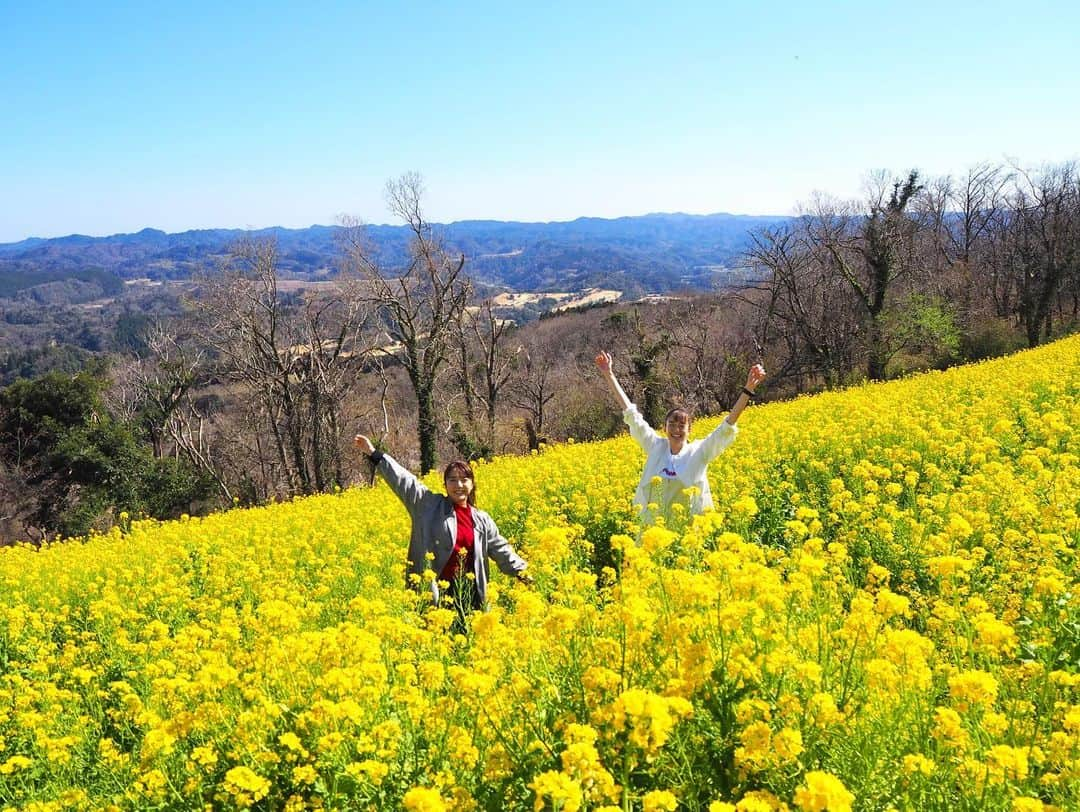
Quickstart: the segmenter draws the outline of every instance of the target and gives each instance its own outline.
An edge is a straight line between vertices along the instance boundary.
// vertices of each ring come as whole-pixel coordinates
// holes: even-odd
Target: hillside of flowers
[[[644,458],[629,438],[551,447],[532,457],[495,459],[476,468],[479,501],[530,564],[534,587],[494,574],[491,611],[473,615],[468,636],[450,633],[456,614],[403,587],[408,517],[384,485],[256,509],[166,523],[133,521],[105,535],[46,546],[0,549],[0,810],[146,809],[669,810],[1066,810],[1080,808],[1080,596],[1077,592],[1080,488],[1080,337],[1004,359],[747,410],[737,440],[709,471],[717,510],[691,521],[678,514],[639,535],[629,501]],[[714,418],[695,422],[696,437],[715,426]]]

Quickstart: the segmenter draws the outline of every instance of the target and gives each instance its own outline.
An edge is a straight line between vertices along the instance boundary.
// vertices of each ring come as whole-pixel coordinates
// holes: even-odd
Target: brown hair
[[[467,478],[473,482],[473,487],[468,496],[467,501],[470,506],[475,506],[476,498],[476,486],[475,479],[472,468],[466,460],[456,460],[449,463],[444,470],[443,476],[444,481],[449,478],[452,473],[457,473]]]
[[[665,426],[672,418],[679,417],[685,418],[688,425],[692,422],[693,418],[690,412],[683,408],[679,407],[676,407],[669,410],[666,414],[664,420]]]

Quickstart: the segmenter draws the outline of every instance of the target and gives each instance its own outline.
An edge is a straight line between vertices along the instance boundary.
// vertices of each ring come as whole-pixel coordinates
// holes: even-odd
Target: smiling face
[[[469,478],[457,475],[453,475],[444,480],[447,494],[454,503],[458,505],[464,505],[468,503],[468,499],[473,491],[473,481]]]
[[[447,466],[444,472],[444,484],[448,498],[456,505],[461,506],[475,504],[475,487],[473,473],[470,466],[462,461],[456,461]]]
[[[672,452],[678,453],[688,439],[691,427],[691,419],[688,413],[680,408],[668,413],[665,422],[665,428]]]

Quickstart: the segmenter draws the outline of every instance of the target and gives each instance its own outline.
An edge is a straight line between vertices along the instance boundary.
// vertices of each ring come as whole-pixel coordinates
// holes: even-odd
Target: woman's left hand
[[[756,364],[750,368],[747,379],[746,386],[750,391],[754,391],[759,384],[765,379],[766,373],[762,364]]]

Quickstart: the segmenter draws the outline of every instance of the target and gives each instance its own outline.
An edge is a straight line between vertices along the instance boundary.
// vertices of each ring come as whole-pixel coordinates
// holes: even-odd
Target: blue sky
[[[207,227],[307,226],[350,214],[371,222],[390,222],[382,191],[387,179],[415,169],[425,177],[429,219],[567,220],[579,216],[622,216],[656,211],[788,213],[816,189],[851,197],[871,169],[961,172],[976,161],[1015,158],[1026,164],[1073,159],[1080,154],[1079,4],[1074,2],[736,3],[273,3],[189,3],[149,11],[150,4],[0,2],[0,242],[73,233],[100,235],[155,227],[170,231]]]

